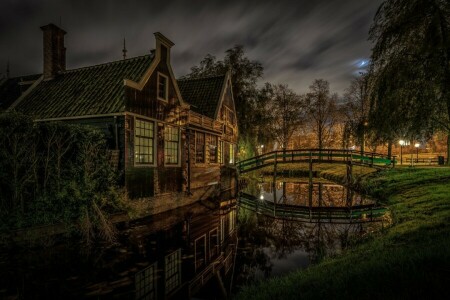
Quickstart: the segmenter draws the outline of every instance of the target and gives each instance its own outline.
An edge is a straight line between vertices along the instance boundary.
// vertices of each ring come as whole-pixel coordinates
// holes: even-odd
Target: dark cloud
[[[153,32],[160,31],[175,43],[172,53],[174,70],[177,76],[184,75],[208,53],[222,59],[225,50],[239,44],[244,45],[249,57],[262,63],[265,69],[265,75],[262,82],[286,83],[298,92],[305,92],[315,78],[323,78],[330,81],[332,90],[342,93],[348,85],[351,78],[360,68],[355,62],[361,59],[367,59],[370,54],[370,45],[366,37],[372,18],[382,0],[326,1],[262,1],[202,1],[198,0],[160,1],[143,0],[123,1],[103,1],[81,0],[64,1],[50,0],[1,0],[0,5],[0,73],[4,73],[6,62],[10,61],[12,75],[39,73],[42,68],[42,39],[39,27],[51,22],[59,24],[68,32],[66,39],[68,69],[120,59],[123,41],[126,36],[129,57],[143,55],[154,47]]]

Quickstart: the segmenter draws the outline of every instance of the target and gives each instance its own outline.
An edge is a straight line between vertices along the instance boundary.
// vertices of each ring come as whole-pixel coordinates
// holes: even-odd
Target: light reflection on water
[[[374,224],[332,224],[325,222],[307,223],[265,216],[236,206],[234,201],[223,201],[213,208],[199,204],[136,222],[121,228],[116,245],[97,244],[88,251],[81,243],[55,240],[52,246],[45,247],[9,249],[0,252],[0,298],[80,299],[84,298],[107,299],[114,297],[130,299],[186,299],[190,294],[200,299],[217,299],[221,284],[229,295],[231,287],[234,293],[244,284],[270,277],[282,275],[317,262],[325,257],[338,254],[356,239],[373,229]],[[252,186],[246,189],[258,195],[263,194],[265,199],[282,199],[284,203],[304,205],[309,187],[303,182],[280,183],[257,182]],[[313,205],[331,206],[344,204],[349,192],[343,187],[328,183],[313,185]],[[354,204],[366,203],[370,200],[352,192],[352,200]]]
[[[279,219],[240,207],[238,216],[239,232],[239,246],[237,258],[237,266],[239,277],[237,287],[263,279],[282,275],[298,269],[303,269],[310,265],[321,261],[324,257],[337,255],[359,238],[367,233],[377,229],[381,225],[372,223],[330,223],[328,219],[318,220],[313,223],[284,219]],[[265,201],[288,204],[307,206],[309,202],[309,183],[304,181],[294,182],[266,182],[256,181],[246,187],[244,191],[260,199],[261,194]],[[357,205],[375,203],[372,199],[360,195],[343,186],[328,182],[313,183],[312,198],[312,205],[326,207],[347,206],[350,197],[351,205]]]
[[[48,247],[39,246],[34,248],[23,247],[14,249],[2,249],[0,257],[0,299],[37,299],[109,299],[113,297],[121,299],[186,299],[191,295],[202,295],[207,299],[220,280],[224,285],[229,286],[236,245],[236,206],[234,201],[225,201],[212,208],[199,204],[135,222],[121,228],[116,244],[110,245],[99,243],[88,249],[77,241],[64,239]]]

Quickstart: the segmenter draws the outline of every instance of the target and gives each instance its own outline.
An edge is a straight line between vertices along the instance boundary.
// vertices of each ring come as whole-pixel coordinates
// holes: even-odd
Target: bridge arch
[[[281,163],[294,163],[298,162],[315,163],[328,163],[349,164],[366,166],[376,168],[387,168],[396,166],[395,155],[392,159],[383,154],[372,152],[365,152],[343,149],[297,149],[295,150],[281,150],[269,152],[264,154],[240,161],[236,163],[238,170],[241,174],[262,168],[268,166],[275,165]]]

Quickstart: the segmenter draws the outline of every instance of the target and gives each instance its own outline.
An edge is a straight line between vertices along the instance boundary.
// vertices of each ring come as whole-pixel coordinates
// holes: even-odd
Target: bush
[[[33,122],[29,117],[16,113],[0,114],[0,226],[9,229],[17,229],[29,226],[63,223],[68,224],[79,224],[78,228],[88,242],[98,235],[108,240],[113,240],[113,227],[109,222],[108,215],[123,208],[123,194],[117,185],[118,175],[111,164],[105,138],[100,131],[90,127],[57,122]]]

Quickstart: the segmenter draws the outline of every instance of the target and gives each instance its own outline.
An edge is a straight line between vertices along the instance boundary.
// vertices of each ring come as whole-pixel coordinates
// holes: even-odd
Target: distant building
[[[0,109],[17,111],[30,115],[37,121],[61,121],[94,126],[103,130],[108,140],[115,162],[124,175],[123,182],[130,197],[143,199],[164,194],[186,192],[190,194],[200,189],[203,196],[208,188],[209,196],[228,180],[224,178],[226,166],[234,164],[238,131],[235,109],[229,73],[220,76],[177,81],[173,74],[170,57],[172,42],[159,32],[155,33],[156,47],[152,54],[66,71],[64,37],[66,32],[52,24],[41,27],[44,37],[44,66],[42,74],[0,79]],[[173,208],[175,204],[155,210],[156,211]]]

